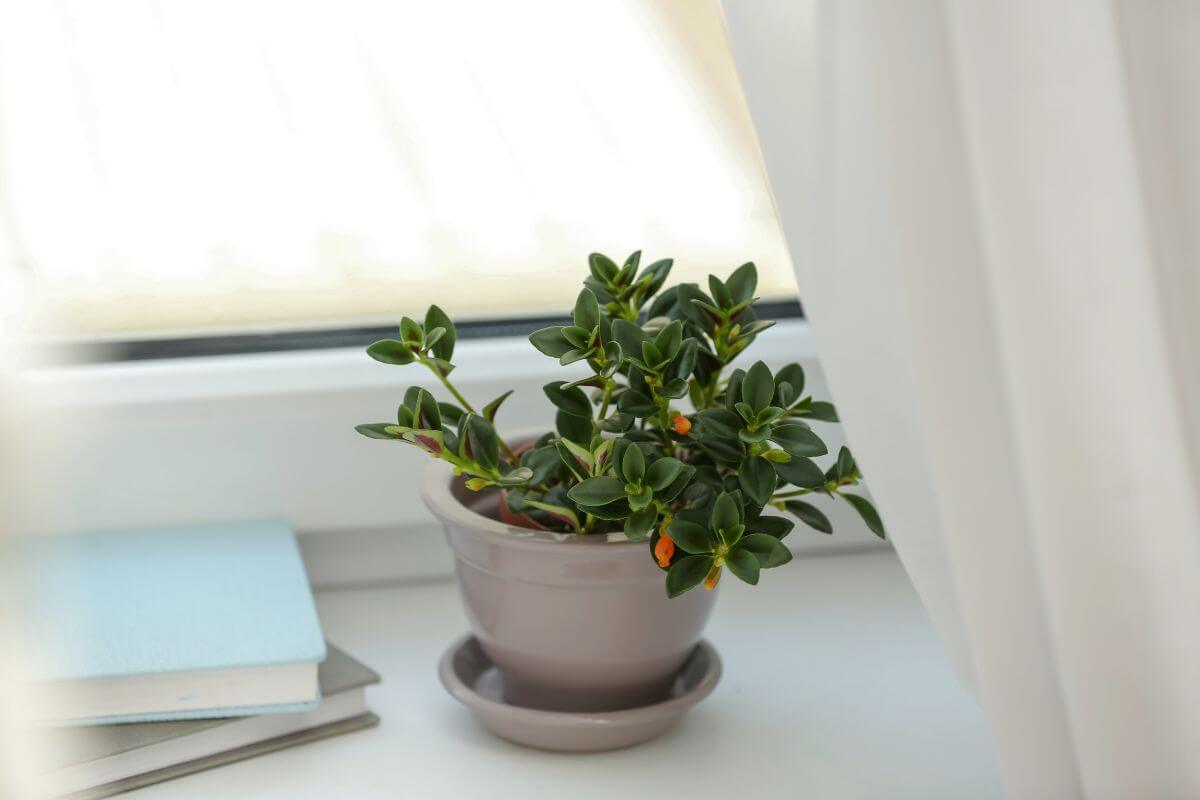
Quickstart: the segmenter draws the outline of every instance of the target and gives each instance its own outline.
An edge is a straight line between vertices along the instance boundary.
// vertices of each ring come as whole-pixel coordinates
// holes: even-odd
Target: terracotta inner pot
[[[526,514],[521,514],[515,513],[508,508],[507,501],[508,490],[501,490],[500,495],[500,501],[498,505],[498,517],[500,521],[508,525],[533,530],[539,530],[544,531],[548,529]]]

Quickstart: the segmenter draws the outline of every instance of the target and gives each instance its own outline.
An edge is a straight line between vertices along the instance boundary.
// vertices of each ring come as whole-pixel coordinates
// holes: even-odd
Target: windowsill
[[[380,727],[246,761],[133,793],[135,798],[205,798],[225,796],[296,799],[340,797],[616,797],[855,797],[988,798],[1002,795],[985,719],[951,673],[935,634],[909,582],[891,550],[815,554],[766,575],[758,588],[726,585],[707,634],[724,658],[724,676],[714,694],[662,739],[633,749],[598,755],[551,754],[515,746],[490,736],[438,684],[435,667],[442,650],[467,627],[453,583],[442,581],[317,593],[318,606],[327,637],[381,673],[384,682],[368,692],[368,704],[383,718]]]

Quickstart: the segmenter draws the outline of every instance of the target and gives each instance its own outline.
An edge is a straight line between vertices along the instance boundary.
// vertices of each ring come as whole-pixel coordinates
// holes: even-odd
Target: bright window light
[[[0,3],[0,258],[11,262],[29,300],[24,319],[36,332],[88,336],[149,335],[371,324],[438,302],[459,317],[507,317],[558,312],[571,304],[593,249],[621,258],[640,247],[648,259],[675,257],[677,279],[702,280],[707,271],[726,273],[747,259],[758,262],[763,296],[794,297],[793,276],[715,0],[558,0],[238,2],[67,0],[56,3]]]

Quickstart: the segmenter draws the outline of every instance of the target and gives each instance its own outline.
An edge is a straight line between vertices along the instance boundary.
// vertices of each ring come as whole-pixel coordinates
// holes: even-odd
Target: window
[[[600,4],[535,0],[419,2],[325,0],[311,3],[85,2],[4,4],[0,11],[0,257],[10,262],[27,302],[17,324],[44,335],[133,338],[382,324],[436,301],[460,319],[560,313],[574,298],[589,251],[676,258],[676,277],[697,280],[753,259],[759,266],[764,297],[793,298],[793,278],[715,0],[608,0]]]

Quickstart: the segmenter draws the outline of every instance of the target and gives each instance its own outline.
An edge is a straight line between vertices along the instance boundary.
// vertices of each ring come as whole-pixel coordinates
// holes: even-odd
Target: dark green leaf
[[[578,531],[580,528],[578,517],[572,510],[564,506],[560,506],[543,502],[538,500],[526,499],[525,502],[527,505],[545,512],[553,518],[567,525],[573,530]]]
[[[805,385],[805,376],[802,367],[796,363],[791,363],[784,366],[775,376],[775,381],[777,389],[784,383],[790,384],[791,396],[789,400],[774,403],[788,408],[794,400],[802,395]]]
[[[758,583],[760,568],[760,562],[754,554],[746,550],[735,548],[728,553],[725,559],[725,565],[733,574],[746,583],[753,585]]]
[[[699,439],[700,448],[711,458],[718,463],[735,467],[739,466],[746,454],[745,447],[736,441],[732,442],[706,434]]]
[[[645,458],[640,447],[635,445],[627,448],[622,457],[621,470],[627,481],[636,484],[642,482],[646,474]]]
[[[662,354],[650,340],[642,341],[641,348],[642,363],[651,368],[657,367],[664,359]]]
[[[615,521],[622,521],[631,515],[632,511],[628,502],[623,498],[619,500],[600,506],[592,506],[586,507],[586,512],[600,519]]]
[[[559,435],[576,443],[585,444],[589,443],[593,433],[593,427],[590,419],[572,414],[560,409],[556,412],[555,423],[555,428]]]
[[[802,457],[795,457],[785,463],[775,463],[773,467],[777,474],[786,482],[802,488],[816,489],[822,486],[826,483],[823,471],[810,459]]]
[[[739,484],[747,497],[757,506],[763,506],[768,502],[776,486],[776,473],[771,463],[762,458],[754,457],[745,459],[739,471],[738,476]]]
[[[575,325],[590,332],[599,324],[600,311],[596,296],[589,289],[583,288],[578,297],[573,312],[573,318]]]
[[[770,370],[763,361],[759,361],[754,364],[746,374],[741,386],[742,399],[749,404],[756,413],[767,407],[770,403],[774,393],[774,381]]]
[[[748,524],[748,532],[753,533],[760,533],[779,539],[786,537],[794,527],[794,521],[785,517],[768,515],[762,515]]]
[[[529,340],[539,352],[557,359],[574,348],[562,334],[562,328],[558,326],[539,329],[528,336]]]
[[[666,377],[672,380],[689,378],[694,370],[698,359],[698,341],[689,337],[683,343],[678,352],[666,369]]]
[[[625,498],[626,494],[624,484],[615,478],[605,476],[585,479],[568,491],[568,496],[575,502],[582,506],[601,506],[619,499]]]
[[[687,380],[681,378],[670,381],[659,389],[658,393],[660,396],[675,399],[679,399],[684,397],[688,394],[689,384]]]
[[[673,259],[663,259],[652,264],[643,269],[639,278],[651,275],[651,279],[648,283],[643,296],[648,297],[654,295],[660,288],[665,281],[670,272],[673,263]]]
[[[455,366],[449,362],[432,356],[429,361],[437,373],[443,377],[448,376],[455,368]]]
[[[754,419],[755,423],[761,426],[773,422],[784,414],[784,409],[776,406],[769,406],[757,414]]]
[[[695,283],[682,283],[675,288],[678,302],[678,310],[681,317],[707,332],[714,331],[714,317],[703,310],[697,303],[705,303],[712,305],[710,298]]]
[[[602,431],[614,433],[619,433],[627,431],[634,425],[634,415],[618,411],[618,412],[598,422],[598,426]]]
[[[850,451],[847,447],[842,446],[839,451],[836,466],[836,474],[839,480],[845,478],[852,476],[856,471],[856,464]]]
[[[640,263],[641,251],[639,250],[630,254],[624,263],[619,274],[625,279],[621,282],[627,286],[631,279],[636,272]]]
[[[589,255],[589,268],[593,277],[602,284],[606,284],[612,281],[618,273],[619,269],[615,263],[608,257],[599,253],[593,253]]]
[[[785,508],[796,516],[807,525],[823,533],[833,533],[832,525],[826,515],[814,506],[806,502],[795,500],[790,500],[785,503]]]
[[[437,305],[431,305],[426,312],[425,321],[425,328],[427,332],[439,327],[444,329],[446,333],[433,345],[433,353],[435,357],[447,361],[452,360],[457,338],[455,325],[446,313]]]
[[[566,440],[556,441],[554,446],[563,464],[568,468],[578,481],[586,480],[589,476],[589,465],[582,463],[578,456],[573,453],[570,448],[565,442]]]
[[[450,426],[457,428],[460,424],[465,412],[457,406],[444,402],[438,402],[438,407],[442,422],[443,427]]]
[[[631,509],[636,510],[642,509],[650,505],[653,499],[653,489],[647,485],[642,487],[639,491],[633,494],[628,494],[626,498]]]
[[[642,541],[653,529],[657,520],[658,514],[657,508],[649,506],[633,513],[625,520],[624,531],[627,538],[632,541]]]
[[[423,341],[423,333],[420,325],[415,320],[405,315],[401,320],[399,328],[402,339],[406,342],[419,343]]]
[[[792,554],[788,547],[777,538],[764,533],[754,533],[744,536],[737,544],[734,549],[751,553],[757,559],[760,566],[764,568],[771,568],[780,566],[792,560]]]
[[[804,415],[805,417],[820,421],[829,422],[839,422],[839,417],[833,404],[821,401],[813,401]]]
[[[718,532],[729,529],[741,522],[741,509],[740,504],[733,493],[724,492],[719,495],[714,503],[710,523],[710,527],[714,532]]]
[[[637,390],[629,389],[622,393],[618,399],[617,407],[620,411],[636,417],[643,418],[657,413],[657,407],[651,399]]]
[[[431,329],[426,329],[425,333],[424,344],[425,348],[428,349],[433,348],[436,343],[439,342],[446,332],[445,328],[440,327],[436,327]]]
[[[739,339],[745,339],[754,336],[775,325],[777,321],[769,320],[757,320],[744,325],[739,329],[738,336]]]
[[[527,467],[516,467],[503,474],[500,478],[496,479],[497,485],[504,486],[523,486],[529,481],[533,474],[532,470]]]
[[[745,371],[740,369],[736,369],[730,374],[725,393],[725,405],[730,411],[734,410],[735,404],[743,399],[741,387],[745,377]]]
[[[778,444],[793,457],[811,457],[823,455],[828,452],[826,445],[811,429],[801,423],[786,423],[774,426],[771,432],[770,439]]]
[[[591,351],[587,349],[573,348],[568,351],[559,357],[559,363],[563,366],[580,361],[590,356]]]
[[[489,423],[494,422],[496,414],[499,408],[508,397],[514,393],[512,389],[507,391],[484,406],[481,412],[483,416]]]
[[[665,457],[654,461],[646,471],[645,482],[657,492],[667,488],[675,479],[683,467],[682,462],[672,457]]]
[[[713,544],[709,533],[704,526],[696,523],[676,518],[668,526],[668,533],[677,546],[687,553],[696,554],[708,553],[712,550]]]
[[[535,447],[522,454],[521,459],[522,464],[529,467],[534,471],[530,479],[530,484],[537,485],[545,483],[555,472],[561,462],[557,449],[552,444],[551,446]]]
[[[397,427],[387,423],[373,423],[369,424],[362,424],[355,426],[355,430],[362,435],[372,439],[397,440],[401,439],[400,435],[386,432],[386,428],[392,428]]]
[[[695,473],[695,468],[689,465],[684,464],[674,480],[668,486],[661,490],[656,489],[656,495],[658,499],[664,502],[672,502],[688,485]]]
[[[673,359],[678,353],[683,341],[683,322],[676,320],[665,326],[655,337],[653,342],[655,347],[664,359]]]
[[[852,505],[862,518],[864,522],[872,532],[881,538],[886,538],[885,530],[881,518],[872,503],[864,497],[851,494],[841,494],[839,495]]]
[[[543,391],[553,404],[563,411],[576,416],[590,419],[592,414],[592,408],[585,392],[577,387],[563,389],[564,382],[554,382],[544,385]]]
[[[710,292],[717,305],[722,309],[727,309],[734,305],[734,301],[726,285],[718,278],[714,275],[709,275],[708,282]]]
[[[590,352],[592,334],[591,329],[587,329],[573,325],[561,328],[561,335],[571,344],[573,348],[582,350],[586,352]]]
[[[621,347],[623,353],[628,356],[642,353],[642,343],[649,340],[647,334],[638,326],[623,319],[615,319],[612,324],[612,334],[614,339]]]
[[[713,566],[713,557],[704,555],[692,555],[679,560],[668,570],[666,578],[666,587],[669,598],[674,598],[702,583]]]
[[[757,286],[757,273],[755,265],[751,262],[747,262],[735,270],[725,283],[732,300],[736,303],[747,301],[753,297]]]
[[[427,391],[420,389],[416,394],[416,402],[413,427],[417,428],[430,429],[439,429],[442,425],[440,409],[435,398]]]
[[[366,352],[372,358],[382,363],[396,365],[402,365],[411,363],[415,360],[415,356],[410,346],[400,341],[387,339],[374,342],[368,347]]]
[[[496,470],[499,465],[499,452],[497,436],[491,424],[479,415],[471,414],[466,417],[466,427],[473,456],[476,461],[487,470]]]
[[[698,415],[702,428],[716,435],[728,438],[735,437],[744,424],[737,414],[727,409],[716,408],[703,410]]]
[[[753,431],[745,429],[738,432],[738,436],[740,440],[748,444],[754,444],[764,442],[771,434],[771,427],[764,427]]]

